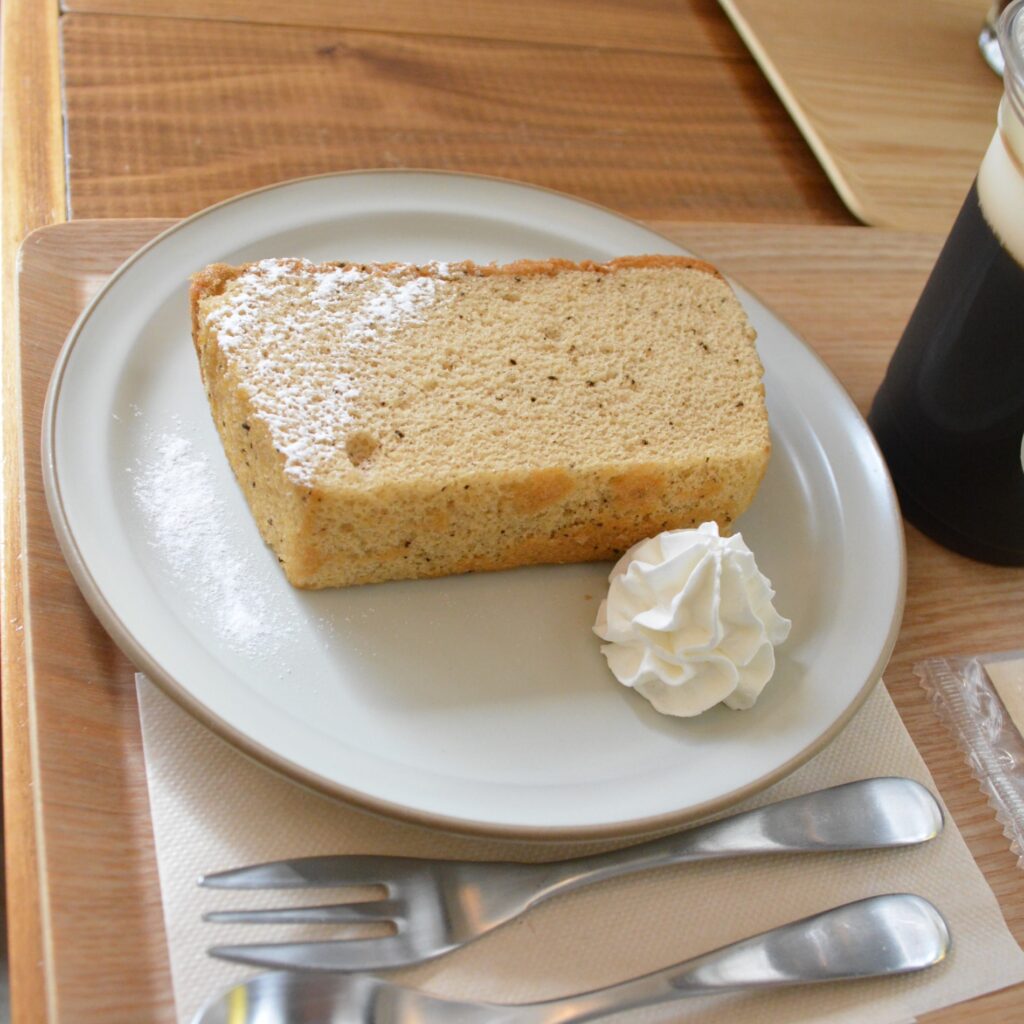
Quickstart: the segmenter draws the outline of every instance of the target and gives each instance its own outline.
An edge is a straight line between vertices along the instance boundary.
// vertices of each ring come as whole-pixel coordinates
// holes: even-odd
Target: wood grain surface
[[[8,529],[24,539],[19,554],[28,576],[27,667],[12,666],[4,687],[25,691],[29,681],[39,762],[34,777],[41,873],[48,893],[46,971],[55,998],[50,1016],[42,1008],[17,1019],[89,1024],[173,1020],[131,668],[92,618],[62,562],[43,502],[39,462],[39,426],[44,384],[63,337],[90,294],[119,262],[165,224],[158,222],[82,222],[47,229],[32,236],[24,246],[21,297],[23,410],[24,504]],[[937,251],[938,238],[857,228],[771,227],[653,223],[655,227],[734,274],[798,328],[865,409]],[[988,568],[951,554],[909,529],[909,589],[906,619],[885,680],[968,843],[999,899],[1013,934],[1024,941],[1024,877],[954,745],[934,717],[910,669],[922,658],[1020,647],[1019,618],[1006,613],[1024,600],[1024,570]],[[1024,986],[929,1015],[927,1021],[1003,1024],[1019,1018]],[[31,837],[11,836],[8,840],[31,848]]]
[[[996,110],[1003,86],[978,53],[977,37],[991,0],[859,0],[855,4],[814,0],[720,0],[850,209],[867,224],[917,230],[948,231],[968,190],[995,127]]]
[[[134,670],[89,611],[65,565],[45,513],[39,455],[42,404],[53,361],[77,312],[120,261],[150,238],[160,225],[144,222],[108,226],[64,224],[30,235],[22,249],[21,287],[23,430],[25,469],[24,516],[9,525],[23,530],[22,564],[27,568],[28,607],[24,628],[29,654],[27,677],[7,668],[4,690],[30,688],[32,736],[36,759],[29,791],[35,804],[40,878],[48,897],[44,908],[45,966],[51,1005],[26,1008],[16,1021],[137,1023],[174,1021],[134,687]],[[32,913],[18,902],[11,907],[11,919]],[[9,833],[12,848],[20,844],[22,837]]]
[[[42,930],[44,893],[40,890],[37,866],[39,852],[35,847],[31,729],[33,712],[26,685],[6,685],[9,678],[27,678],[24,639],[25,601],[21,539],[10,527],[20,521],[20,510],[24,505],[21,424],[22,420],[16,267],[18,246],[29,231],[63,219],[65,192],[56,4],[29,0],[5,0],[0,9],[0,38],[5,43],[0,69],[0,97],[3,129],[0,147],[0,348],[2,387],[3,538],[2,543],[3,585],[0,594],[0,672],[4,681],[0,698],[4,771],[4,833],[20,840],[5,846],[5,890],[17,900],[17,913],[7,913],[7,953],[11,978],[11,1018],[23,1020],[49,999],[42,967],[46,938]]]
[[[735,49],[737,40],[727,21],[720,17],[714,0],[690,0],[681,4],[659,0],[578,0],[521,0],[513,5],[504,0],[433,0],[429,4],[418,0],[294,0],[285,5],[276,0],[122,0],[63,0],[62,9],[67,12],[97,13],[339,28],[368,31],[450,36],[587,46],[602,46],[696,54],[712,52],[724,44]]]
[[[814,223],[853,223],[799,133],[720,11],[695,0],[663,7],[665,37],[685,41],[685,53],[634,49],[619,43],[615,19],[600,22],[605,6],[595,8],[592,26],[602,25],[602,46],[408,33],[73,13],[62,18],[62,31],[71,217],[184,216],[230,195],[288,178],[321,172],[369,167],[423,167],[489,173],[562,189],[639,217]]]

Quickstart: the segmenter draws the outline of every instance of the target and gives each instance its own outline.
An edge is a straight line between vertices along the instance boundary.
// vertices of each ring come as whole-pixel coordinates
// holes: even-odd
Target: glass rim
[[[1004,61],[1004,89],[1011,101],[1018,117],[1024,123],[1024,0],[1015,0],[1004,11],[998,23],[998,38]]]

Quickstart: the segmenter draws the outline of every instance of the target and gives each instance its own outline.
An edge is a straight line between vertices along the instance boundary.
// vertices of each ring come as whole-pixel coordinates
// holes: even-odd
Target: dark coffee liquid
[[[888,463],[906,518],[941,543],[971,557],[1002,564],[1024,564],[1024,468],[1021,461],[1024,432],[1024,268],[1002,245],[982,213],[975,184],[971,190],[899,344],[868,418]]]

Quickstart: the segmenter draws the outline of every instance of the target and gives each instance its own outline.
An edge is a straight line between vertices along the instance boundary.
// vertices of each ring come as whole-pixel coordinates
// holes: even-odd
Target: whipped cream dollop
[[[721,538],[716,522],[706,523],[695,529],[668,531],[630,547],[611,572],[609,594],[600,606],[593,632],[607,642],[601,649],[613,674],[622,684],[636,689],[661,713],[685,717],[697,715],[722,702],[734,709],[751,708],[775,670],[774,648],[788,637],[792,623],[778,614],[773,605],[774,592],[768,579],[757,568],[754,556],[739,534]]]

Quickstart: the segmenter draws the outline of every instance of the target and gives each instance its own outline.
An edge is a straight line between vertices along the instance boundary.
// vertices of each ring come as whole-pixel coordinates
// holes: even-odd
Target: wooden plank
[[[61,129],[56,0],[6,0],[0,11],[0,89],[3,130],[0,152],[0,312],[3,412],[2,439],[3,485],[3,581],[0,596],[0,670],[3,680],[0,717],[2,724],[5,835],[19,837],[19,842],[5,844],[6,891],[11,895],[7,918],[11,1011],[13,1019],[25,1022],[41,1018],[53,993],[42,966],[47,938],[41,928],[44,897],[38,872],[37,813],[31,776],[35,726],[26,671],[24,636],[25,608],[23,564],[19,557],[24,502],[21,448],[21,401],[16,270],[18,245],[29,230],[64,219],[63,143]]]
[[[809,0],[720,0],[800,128],[848,207],[869,225],[947,232],[968,190],[994,129],[1001,82],[982,61],[976,40],[990,0],[919,0],[913,3],[894,3],[890,0],[860,0],[855,4],[832,4]]]
[[[35,707],[40,725],[38,773],[31,778],[39,793],[46,844],[52,964],[62,1022],[169,1020],[167,965],[162,960],[155,871],[130,670],[85,607],[60,560],[39,487],[38,414],[45,378],[69,324],[101,279],[162,223],[74,222],[34,235],[24,254],[22,325],[25,366],[24,448],[28,473],[25,556],[31,581],[28,648],[35,677]],[[941,242],[939,238],[855,228],[763,227],[658,223],[651,225],[715,261],[742,280],[807,337],[865,409]],[[951,554],[912,530],[908,532],[909,590],[905,623],[886,677],[889,688],[973,853],[996,892],[1013,934],[1024,941],[1024,877],[956,748],[932,714],[910,668],[924,657],[1020,647],[1018,621],[1005,612],[1024,601],[1024,573],[983,566]],[[924,1021],[1005,1024],[1019,1011],[1024,991],[1019,987],[925,1017]],[[114,896],[100,908],[97,898],[112,879],[120,879]]]
[[[464,170],[515,178],[578,194],[635,216],[723,220],[850,223],[849,217],[753,61],[594,48],[155,18],[68,15],[62,20],[72,215],[76,217],[179,216],[251,188],[302,175],[355,168],[408,166]]]
[[[467,37],[700,54],[741,53],[743,47],[712,0],[689,0],[675,4],[659,0],[632,0],[628,5],[615,0],[521,0],[513,5],[504,0],[435,0],[430,4],[415,0],[292,0],[249,0],[244,5],[235,0],[64,0],[63,9],[68,12],[166,17],[299,26],[329,27],[353,30]]]

